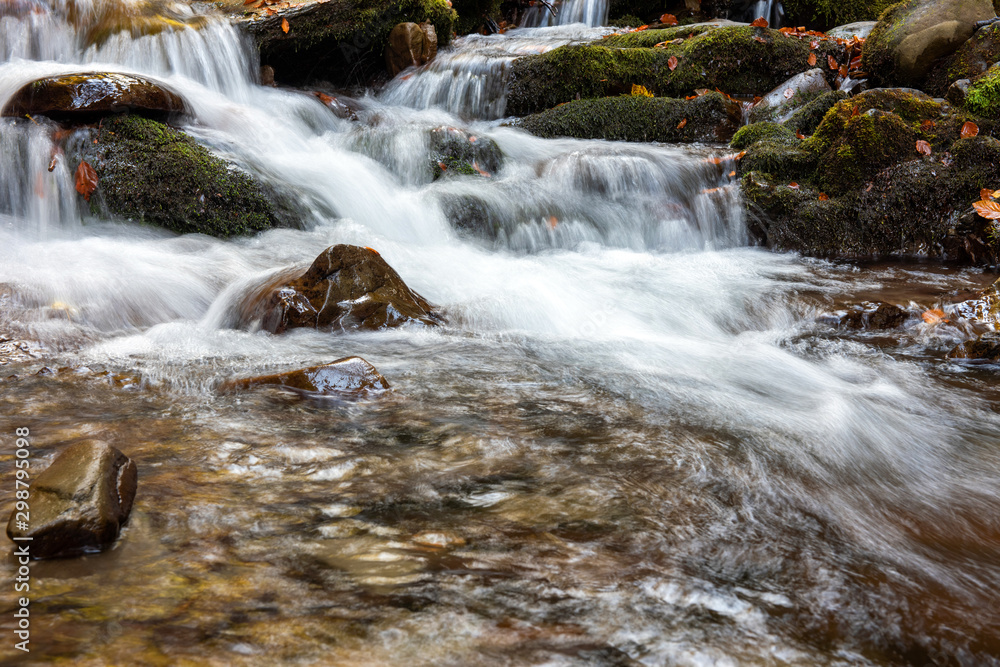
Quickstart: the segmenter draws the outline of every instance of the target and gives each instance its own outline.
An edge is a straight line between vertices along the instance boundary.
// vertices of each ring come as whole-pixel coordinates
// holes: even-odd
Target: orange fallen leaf
[[[817,57],[815,53],[811,52],[808,57],[807,61],[808,65],[812,67],[816,65],[817,61]]]
[[[979,132],[979,126],[970,121],[963,124],[960,134],[962,138],[969,138],[977,136]]]
[[[982,217],[988,219],[1000,219],[1000,203],[991,199],[973,203],[973,206],[978,214]]]
[[[648,23],[647,25],[643,25],[636,28],[635,29],[634,31],[644,31],[649,28]]]
[[[799,189],[800,185],[793,181],[788,184],[788,187],[792,189]]]
[[[843,78],[847,78],[849,71],[848,65],[844,64],[846,65],[842,65],[839,69],[839,75]]]
[[[810,48],[814,50],[818,48],[820,42],[815,40],[810,42]],[[814,61],[813,63],[809,63],[811,64],[815,64]]]
[[[633,96],[654,97],[654,95],[647,89],[643,86],[638,84],[633,84],[631,90],[631,95]]]
[[[447,171],[447,165],[444,163],[439,161],[438,165],[442,171]]]
[[[949,321],[946,317],[944,311],[940,309],[930,309],[921,314],[924,321],[929,324],[948,323]]]
[[[735,177],[737,172],[734,170],[730,172],[729,173],[728,175],[730,178]]]
[[[784,91],[784,96],[786,99],[790,99],[795,93],[794,89],[790,88],[789,88]]]
[[[368,247],[366,245],[365,249],[366,249],[377,255],[379,255],[378,250],[377,252],[374,248]]]
[[[829,198],[827,194],[821,192],[818,197],[819,201],[825,201],[829,200]]]
[[[800,133],[802,132],[798,130],[796,130],[796,137],[801,140],[803,140],[806,138],[804,134]]]
[[[672,26],[677,25],[678,21],[675,15],[665,13],[660,17],[659,22],[668,26]]]
[[[758,35],[753,37],[753,39],[758,42],[763,43],[767,43],[767,40],[762,37]]]
[[[760,17],[751,22],[751,26],[761,28],[767,28],[769,25],[768,21],[764,18]]]
[[[674,71],[678,65],[678,60],[676,56],[671,56],[668,60],[668,66],[670,71]]]
[[[554,216],[550,216],[547,220],[549,227],[554,230],[557,226],[558,225],[558,221],[556,217]]]
[[[860,108],[856,106],[852,108],[851,118],[858,116],[860,113]]]
[[[687,118],[685,118],[681,120],[677,126],[677,129],[682,129],[686,126],[687,122]]]
[[[921,129],[924,131],[929,131],[935,127],[935,121],[928,119],[921,122]]]
[[[77,168],[75,176],[75,187],[78,192],[83,195],[85,200],[89,202],[91,196],[98,184],[98,177],[94,168],[86,161],[82,161]]]
[[[916,149],[918,153],[928,156],[932,154],[932,149],[930,145],[927,141],[923,140],[916,140]]]
[[[831,70],[839,70],[839,65],[836,59],[832,55],[828,55],[828,65]]]
[[[281,27],[282,27],[282,31],[287,34],[289,31],[290,27],[288,22],[286,18],[282,18]]]

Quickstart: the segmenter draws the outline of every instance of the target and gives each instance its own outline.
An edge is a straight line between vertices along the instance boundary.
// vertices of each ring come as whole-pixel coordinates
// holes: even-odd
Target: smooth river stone
[[[3,109],[2,116],[21,117],[28,115],[41,115],[60,120],[73,119],[85,119],[127,111],[149,116],[161,117],[186,110],[184,103],[179,96],[159,83],[145,78],[115,73],[80,73],[39,79],[20,88]]]

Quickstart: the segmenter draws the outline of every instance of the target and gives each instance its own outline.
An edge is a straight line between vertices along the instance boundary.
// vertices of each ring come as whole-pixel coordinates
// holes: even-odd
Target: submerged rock
[[[996,332],[986,332],[979,336],[977,339],[963,343],[954,348],[948,355],[948,358],[958,359],[1000,361],[1000,333]]]
[[[629,95],[573,101],[549,110],[520,119],[516,125],[540,137],[568,137],[640,142],[725,142],[731,138],[742,122],[742,110],[740,104],[715,91],[690,100]]]
[[[434,26],[427,22],[420,24],[409,22],[404,22],[396,25],[389,34],[385,51],[386,67],[389,73],[393,77],[409,67],[418,67],[432,60],[436,55],[438,42]]]
[[[863,68],[875,83],[881,85],[900,85],[920,87],[937,60],[955,52],[974,34],[976,22],[996,17],[991,0],[907,0],[895,5],[882,16],[866,42],[863,53]]]
[[[358,394],[387,390],[390,385],[375,367],[361,357],[353,356],[339,359],[330,363],[283,373],[233,380],[222,384],[221,391],[229,391],[239,389],[248,389],[264,385],[271,385],[312,394],[327,395],[346,394]]]
[[[18,529],[16,512],[12,514],[6,531],[9,537],[31,537],[30,547],[33,558],[46,558],[74,555],[83,552],[104,549],[113,543],[130,514],[137,487],[137,469],[133,461],[115,447],[99,442],[83,442],[69,446],[33,481],[27,502],[30,508],[29,529]]]
[[[18,117],[40,115],[59,120],[89,121],[98,117],[121,112],[131,112],[154,117],[161,117],[185,111],[184,102],[178,95],[159,83],[149,79],[125,74],[92,72],[48,77],[31,82],[18,90],[3,109],[2,115]]]
[[[907,312],[895,305],[883,302],[877,303],[867,303],[861,306],[849,309],[847,313],[841,318],[841,326],[853,329],[880,330],[897,328],[903,324],[907,317]]]
[[[466,130],[445,126],[430,130],[430,165],[434,180],[445,174],[457,174],[491,176],[502,167],[503,155],[499,147],[492,139],[472,134]]]
[[[153,120],[127,114],[105,121],[91,138],[78,147],[78,158],[86,160],[97,172],[97,188],[90,200],[91,212],[96,215],[106,214],[158,225],[180,233],[196,232],[221,237],[253,233],[279,224],[275,205],[260,182],[234,165],[212,154],[186,133]]]
[[[410,289],[377,252],[369,248],[347,245],[335,245],[322,252],[305,273],[291,281],[281,278],[250,295],[239,307],[237,326],[243,328],[258,326],[273,333],[281,333],[291,328],[303,327],[329,329],[384,329],[412,323],[436,326],[444,320],[425,299]]]

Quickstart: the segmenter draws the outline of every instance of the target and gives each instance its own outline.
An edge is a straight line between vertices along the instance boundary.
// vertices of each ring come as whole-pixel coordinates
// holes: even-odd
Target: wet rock
[[[1000,361],[1000,333],[996,332],[986,332],[973,341],[968,341],[957,346],[948,354],[948,358],[957,359],[977,360]]]
[[[546,137],[567,137],[642,142],[727,142],[742,123],[742,109],[738,103],[716,92],[711,92],[691,100],[660,98],[631,95],[573,101],[552,109],[520,119],[516,125],[537,136]]]
[[[860,21],[835,27],[827,31],[828,37],[851,40],[854,36],[865,40],[870,34],[878,22],[874,20],[868,21]]]
[[[94,72],[54,76],[37,80],[24,86],[17,91],[3,109],[2,115],[17,117],[40,115],[59,120],[89,121],[98,117],[116,113],[129,112],[161,118],[173,113],[179,113],[185,110],[184,102],[178,95],[159,83],[146,78],[116,73],[102,73]]]
[[[799,74],[784,82],[763,97],[754,107],[750,115],[750,121],[754,123],[766,121],[781,123],[788,121],[796,111],[821,95],[832,90],[822,69],[815,68]]]
[[[784,36],[776,30],[731,26],[694,31],[685,26],[679,28],[617,35],[588,45],[566,46],[542,54],[519,58],[511,64],[507,113],[516,116],[531,114],[577,99],[605,97],[629,93],[634,85],[641,85],[657,96],[683,98],[694,94],[697,89],[720,89],[732,95],[763,95],[798,73],[808,70],[809,42]],[[822,63],[830,56],[839,62],[846,62],[846,52],[830,40],[820,42],[815,53]],[[676,66],[671,70],[671,58],[677,58]],[[653,44],[667,42],[664,47],[654,48]]]
[[[106,444],[91,441],[74,444],[65,449],[32,483],[28,501],[30,508],[30,529],[18,528],[16,512],[12,514],[6,531],[9,537],[31,537],[30,547],[32,556],[38,559],[65,556],[107,548],[117,539],[120,529],[129,517],[137,487],[137,469],[133,461],[117,449]]]
[[[994,65],[984,74],[970,81],[963,102],[964,107],[978,116],[989,119],[995,119],[1000,117],[1000,66]]]
[[[731,148],[739,150],[749,147],[760,142],[771,142],[784,145],[794,145],[798,143],[797,137],[794,132],[785,125],[772,122],[757,122],[743,127],[734,135],[730,143]]]
[[[259,49],[262,64],[274,67],[280,81],[298,83],[311,80],[325,80],[337,85],[367,84],[385,75],[384,48],[394,27],[401,23],[430,24],[440,47],[449,44],[458,17],[447,0],[372,0],[360,3],[332,2],[325,0],[293,0],[274,6],[262,3],[245,6],[241,0],[225,0],[224,5],[240,26],[250,34]]]
[[[974,34],[976,22],[996,16],[991,0],[907,0],[894,6],[881,17],[865,44],[862,67],[876,83],[883,85],[901,85],[921,87],[936,60],[951,55]]]
[[[418,24],[410,22],[397,24],[390,32],[385,50],[386,68],[393,77],[409,67],[418,67],[428,62],[434,58],[437,52],[437,38],[434,27],[429,23]]]
[[[953,309],[956,316],[993,329],[1000,329],[1000,279],[988,287],[976,298],[959,303]]]
[[[332,95],[317,91],[311,93],[338,117],[342,119],[351,120],[358,120],[358,112],[362,110],[365,106],[358,100],[347,96],[339,95]]]
[[[271,385],[311,394],[325,395],[354,394],[383,391],[389,388],[389,384],[373,365],[360,357],[353,356],[340,359],[330,363],[283,373],[228,381],[222,385],[221,390],[226,391],[251,388],[266,385]]]
[[[883,302],[877,303],[867,303],[859,307],[851,308],[841,319],[841,326],[853,329],[880,330],[891,329],[901,326],[907,317],[907,312],[895,305]]]
[[[970,79],[959,79],[950,85],[946,92],[945,97],[947,101],[956,106],[964,106],[968,95],[971,83]]]
[[[489,176],[496,173],[502,167],[503,155],[498,145],[492,139],[472,134],[465,130],[452,127],[439,127],[430,131],[430,166],[435,179],[447,174],[459,174]]]
[[[89,201],[92,214],[104,217],[114,216],[161,226],[180,233],[196,232],[221,237],[252,233],[279,225],[278,209],[271,195],[260,182],[234,165],[215,156],[185,133],[156,121],[131,115],[108,119],[82,141],[67,147],[67,153],[74,162],[85,159],[97,172],[99,185]]]
[[[414,323],[437,325],[444,320],[425,299],[410,289],[377,252],[369,248],[346,245],[335,245],[322,252],[305,273],[291,280],[282,278],[251,295],[239,308],[237,327],[244,328],[258,326],[273,333],[281,333],[291,328],[303,327],[327,329],[384,329]]]

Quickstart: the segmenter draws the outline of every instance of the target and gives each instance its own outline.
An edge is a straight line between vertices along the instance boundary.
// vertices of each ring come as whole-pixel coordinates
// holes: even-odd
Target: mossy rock
[[[746,148],[760,141],[766,140],[781,144],[797,144],[797,138],[793,131],[783,125],[770,122],[760,122],[745,126],[739,129],[730,142],[731,147],[737,150]]]
[[[814,133],[826,114],[834,105],[848,97],[847,93],[838,90],[824,93],[814,98],[798,109],[785,124],[789,129],[808,135]]]
[[[568,137],[640,142],[691,142],[704,141],[713,142],[728,141],[741,123],[741,109],[738,104],[718,93],[712,92],[692,100],[625,95],[598,99],[586,99],[567,103],[546,111],[523,118],[518,122],[518,126],[539,137]]]
[[[233,165],[215,156],[185,133],[153,120],[132,115],[126,115],[105,120],[95,136],[96,144],[89,140],[83,148],[83,156],[97,171],[98,186],[91,199],[91,211],[158,225],[180,233],[196,232],[221,237],[255,233],[278,224],[274,205],[259,182]]]
[[[796,182],[809,180],[815,171],[818,157],[813,153],[800,149],[798,141],[791,142],[784,138],[780,140],[762,140],[747,146],[745,155],[738,163],[738,171],[741,175],[753,171],[766,174],[780,182]]]
[[[842,25],[856,22],[877,20],[884,10],[894,4],[898,0],[782,0],[788,25],[804,26],[826,30]]]
[[[430,131],[430,151],[429,164],[433,179],[454,175],[489,176],[500,170],[503,160],[503,155],[499,147],[492,139],[475,135],[457,128],[443,126]]]
[[[1000,23],[995,23],[979,30],[955,53],[937,64],[928,76],[924,89],[928,92],[938,96],[943,96],[951,84],[960,79],[974,79],[984,74],[995,63],[1000,60]]]
[[[775,30],[746,27],[723,27],[710,30],[677,44],[669,44],[664,48],[616,48],[600,42],[587,45],[565,46],[540,55],[518,58],[511,66],[507,113],[518,116],[534,113],[577,98],[605,97],[629,92],[633,84],[642,85],[656,95],[670,97],[687,97],[699,89],[719,89],[731,95],[754,95],[767,93],[792,76],[810,68],[808,59],[811,52],[808,42],[785,36]],[[815,53],[824,62],[829,54],[839,61],[846,60],[846,53],[838,45],[823,41]],[[675,70],[670,69],[671,57],[677,58]]]
[[[390,32],[395,25],[405,22],[421,23],[427,20],[434,25],[439,47],[449,45],[458,16],[445,0],[352,0],[327,2],[309,2],[283,9],[272,15],[251,13],[240,23],[253,38],[260,52],[261,64],[273,66],[277,80],[289,82],[323,79],[338,85],[364,84],[385,75],[383,52]],[[286,33],[283,29],[282,21],[287,19],[290,30]]]
[[[818,182],[832,194],[844,192],[869,180],[882,169],[897,162],[918,157],[916,140],[928,141],[934,153],[944,152],[958,138],[962,124],[972,117],[917,91],[902,89],[876,89],[839,102],[827,112],[814,134],[802,143],[802,149],[818,154]]]
[[[976,21],[993,18],[995,14],[990,0],[905,0],[886,9],[866,41],[863,53],[862,67],[869,75],[870,80],[877,85],[900,85],[922,87],[936,60],[952,55],[974,34]]]
[[[649,48],[661,43],[679,39],[685,39],[703,34],[711,30],[719,28],[711,25],[699,25],[695,26],[680,26],[658,29],[650,29],[619,34],[611,34],[595,43],[612,48]]]

